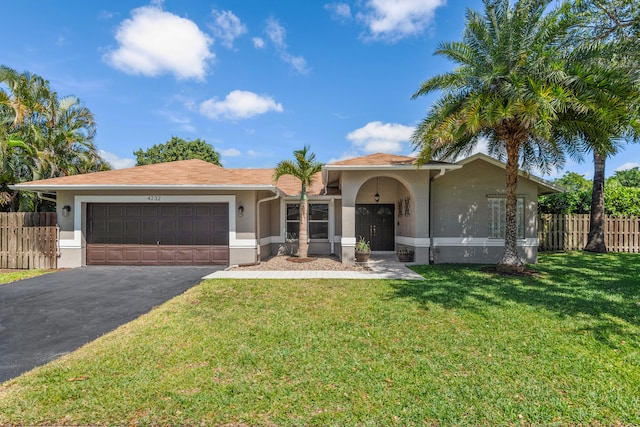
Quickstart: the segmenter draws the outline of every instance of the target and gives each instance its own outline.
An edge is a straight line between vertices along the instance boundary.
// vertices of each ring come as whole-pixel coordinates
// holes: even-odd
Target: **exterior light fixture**
[[[378,189],[379,191],[378,184],[379,177],[376,177],[376,192],[374,196],[374,199],[376,203],[378,203],[380,199],[380,195]]]
[[[241,204],[238,208],[238,215],[239,217],[243,217],[244,212],[244,208]]]
[[[62,214],[64,217],[68,217],[70,213],[71,209],[71,206],[69,205],[65,205],[62,209]]]

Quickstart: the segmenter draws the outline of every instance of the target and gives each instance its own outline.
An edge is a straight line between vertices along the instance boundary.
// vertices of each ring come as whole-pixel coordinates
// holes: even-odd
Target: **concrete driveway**
[[[201,278],[224,267],[107,267],[91,266],[53,273],[0,286],[0,383],[57,358],[138,317],[200,282]]]

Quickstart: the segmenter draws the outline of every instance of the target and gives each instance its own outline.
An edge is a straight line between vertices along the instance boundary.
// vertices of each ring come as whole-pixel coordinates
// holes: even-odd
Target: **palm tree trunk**
[[[298,250],[298,254],[299,258],[308,258],[308,223],[307,219],[308,215],[308,200],[306,197],[300,200],[300,216]]]
[[[519,256],[517,248],[517,224],[516,220],[517,210],[517,199],[516,195],[517,185],[519,152],[517,144],[511,144],[507,141],[506,186],[506,208],[505,231],[505,248],[503,256],[497,267],[499,272],[511,273],[524,270],[524,263]]]
[[[586,251],[606,254],[607,250],[604,239],[604,193],[605,171],[606,156],[601,155],[594,150],[594,174],[590,215],[590,226],[587,243],[584,249]]]

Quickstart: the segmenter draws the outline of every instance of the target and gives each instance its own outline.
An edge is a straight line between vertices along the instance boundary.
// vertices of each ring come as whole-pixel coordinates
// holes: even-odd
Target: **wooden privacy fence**
[[[539,251],[576,250],[583,250],[586,244],[589,230],[589,214],[540,214],[539,219],[538,235],[539,234]],[[605,244],[608,250],[614,252],[640,252],[640,218],[634,217],[618,217],[606,215],[605,220]]]
[[[0,269],[34,269],[39,268],[48,269],[57,268],[57,256],[58,228],[56,224],[56,213],[35,213],[20,212],[16,213],[0,213]]]

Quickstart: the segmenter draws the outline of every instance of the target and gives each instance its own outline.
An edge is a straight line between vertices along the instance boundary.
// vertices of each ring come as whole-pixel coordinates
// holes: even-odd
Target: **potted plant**
[[[401,262],[413,262],[414,260],[414,251],[409,250],[405,247],[406,248],[399,249],[397,252],[398,260]]]
[[[368,262],[371,252],[371,250],[369,242],[365,240],[363,236],[360,237],[356,244],[355,249],[355,256],[356,262]]]

